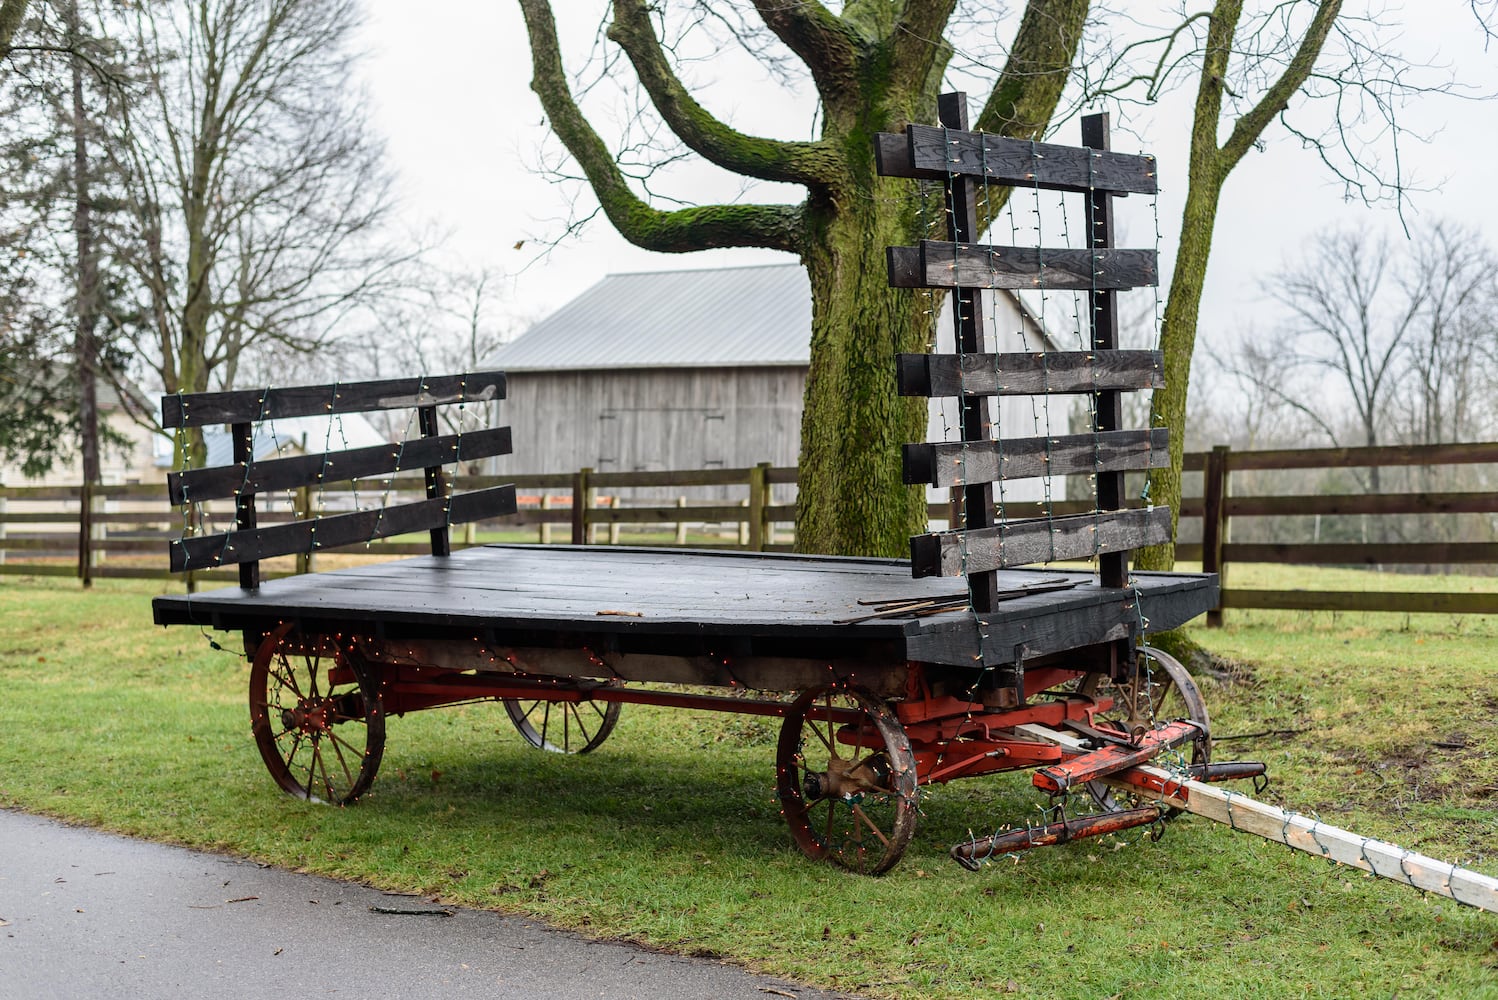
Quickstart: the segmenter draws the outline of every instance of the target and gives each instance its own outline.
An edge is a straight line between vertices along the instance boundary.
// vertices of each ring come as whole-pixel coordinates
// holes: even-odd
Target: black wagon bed
[[[900,560],[701,550],[586,546],[484,545],[437,558],[427,556],[263,582],[253,593],[236,587],[200,594],[157,597],[153,603],[156,624],[193,624],[257,634],[289,621],[312,635],[355,631],[383,639],[464,639],[505,646],[604,648],[621,652],[671,657],[712,655],[830,660],[867,667],[901,667],[909,661],[967,667],[1013,663],[1133,634],[1176,627],[1215,605],[1217,588],[1215,575],[1135,573],[1132,588],[1103,588],[1090,572],[1009,569],[1000,574],[999,592],[1010,596],[984,616],[967,609],[870,617],[882,606],[956,597],[961,581],[911,578],[909,564]],[[640,679],[680,680],[674,668],[665,677]]]

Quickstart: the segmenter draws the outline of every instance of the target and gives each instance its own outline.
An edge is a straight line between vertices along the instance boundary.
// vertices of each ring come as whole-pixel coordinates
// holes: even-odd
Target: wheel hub
[[[282,709],[282,724],[286,730],[296,730],[309,735],[315,735],[329,731],[336,716],[334,706],[329,699],[301,700],[296,706]]]

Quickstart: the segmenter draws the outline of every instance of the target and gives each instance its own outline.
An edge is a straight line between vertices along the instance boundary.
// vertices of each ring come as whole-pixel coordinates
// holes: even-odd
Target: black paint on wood
[[[949,177],[945,185],[949,234],[955,245],[978,239],[976,183],[969,177]],[[961,353],[978,353],[984,349],[985,335],[981,293],[975,288],[958,288],[952,297],[957,351]],[[965,528],[982,529],[992,525],[994,517],[994,492],[990,482],[968,483],[962,489],[962,523]],[[986,397],[960,397],[959,402],[961,433],[963,441],[985,441],[991,438],[992,425],[989,401]],[[981,570],[968,574],[969,599],[976,612],[986,612],[997,603],[998,585],[995,573]],[[947,93],[938,98],[938,110],[941,123],[946,129],[966,129],[968,125],[967,97],[962,93]]]
[[[881,175],[943,180],[951,175],[985,178],[988,182],[1051,190],[1082,192],[1093,190],[1148,194],[1157,192],[1156,165],[1153,156],[1124,154],[1008,138],[991,134],[911,124],[904,135],[882,134],[876,139],[877,165]],[[908,151],[898,149],[902,138]]]
[[[506,383],[503,371],[309,386],[162,396],[162,427],[167,428],[269,420],[323,414],[362,412],[429,405],[483,402],[505,397]]]
[[[952,580],[914,580],[905,561],[761,553],[518,545],[470,547],[442,560],[428,556],[268,581],[254,594],[232,588],[200,594],[160,596],[153,603],[157,624],[188,624],[263,631],[278,621],[295,620],[308,633],[368,634],[473,640],[512,645],[678,655],[717,654],[718,665],[744,655],[861,659],[871,678],[892,671],[903,680],[909,659],[972,668],[978,659],[980,634],[971,611],[956,611],[930,617],[838,623],[859,613],[859,599],[950,594]],[[1209,609],[1217,599],[1214,578],[1190,574],[1136,574],[1137,592],[1101,590],[1090,573],[1025,570],[1000,573],[1002,590],[1073,580],[1075,587],[1047,590],[1003,603],[982,618],[988,659],[1012,666],[1015,650],[1074,649],[1115,631],[1125,636],[1142,627],[1169,628]],[[601,610],[638,611],[639,617],[597,614]],[[698,682],[729,683],[732,673],[722,680],[707,675]]]
[[[515,489],[510,485],[402,505],[275,525],[263,528],[174,540],[170,545],[171,571],[178,572],[362,543],[379,538],[423,530],[442,531],[445,535],[448,525],[513,514],[516,510]]]
[[[1089,320],[1093,350],[1112,350],[1118,347],[1118,324],[1116,287],[1098,283],[1089,292]],[[1114,244],[1112,194],[1105,189],[1094,189],[1087,192],[1087,247],[1094,253],[1109,253]],[[1104,389],[1095,395],[1093,428],[1101,432],[1117,430],[1122,426],[1122,408],[1121,393]],[[1097,155],[1110,148],[1109,115],[1103,113],[1084,116],[1081,123],[1082,143]],[[1099,508],[1114,510],[1122,506],[1125,481],[1123,472],[1103,472],[1098,475],[1096,483]],[[1128,579],[1127,552],[1117,551],[1100,558],[1100,574],[1105,587],[1123,587]]]
[[[232,425],[232,457],[236,463],[247,466],[253,455],[253,425],[246,422]],[[236,499],[236,527],[238,532],[253,533],[256,529],[256,510],[253,495],[244,495]],[[246,590],[255,590],[260,584],[259,564],[252,559],[241,563],[239,567],[240,586]]]
[[[406,442],[254,462],[246,469],[239,465],[214,467],[168,474],[168,493],[172,505],[282,490],[414,470],[433,465],[475,460],[511,452],[511,432],[505,427],[430,438],[417,438]]]
[[[1126,430],[981,442],[951,442],[904,445],[904,481],[909,484],[924,483],[934,486],[955,486],[977,481],[1013,480],[1041,476],[1086,474],[1163,468],[1169,465],[1168,432],[1164,427],[1150,430]]]
[[[924,240],[915,248],[890,248],[890,284],[895,287],[940,288],[1045,289],[1085,291],[1100,290],[1121,290],[1158,285],[1157,251],[1149,249],[1008,247],[955,242]],[[919,254],[919,264],[913,266],[911,256]]]
[[[432,463],[424,469],[424,477],[427,496],[429,500],[445,499],[449,493],[448,484],[444,479],[441,463]],[[434,439],[440,436],[436,406],[426,405],[418,408],[418,421],[421,434],[428,439]],[[447,523],[439,527],[432,526],[429,533],[432,554],[436,556],[446,556],[450,554],[450,540]]]
[[[1163,356],[1160,351],[1132,350],[1048,352],[956,355],[938,354],[903,354],[897,356],[898,389],[901,395],[939,397],[963,395],[1027,395],[1092,392],[1102,389],[1127,390],[1153,389],[1163,386]]]
[[[947,576],[1048,562],[1084,559],[1166,541],[1170,538],[1171,524],[1169,507],[1156,507],[1004,523],[984,529],[930,533],[911,538],[912,570],[916,577]]]

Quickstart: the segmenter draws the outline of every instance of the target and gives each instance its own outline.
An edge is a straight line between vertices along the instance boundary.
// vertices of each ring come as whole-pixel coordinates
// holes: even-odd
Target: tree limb
[[[765,180],[805,184],[830,181],[836,178],[839,165],[833,149],[826,143],[781,141],[745,135],[712,116],[695,100],[672,71],[650,23],[650,6],[642,0],[616,0],[609,38],[621,46],[635,68],[639,80],[665,122],[686,145],[716,165],[730,171]]]
[[[665,212],[653,208],[632,192],[616,161],[573,99],[564,73],[550,4],[544,0],[521,0],[533,55],[533,91],[538,95],[552,128],[581,167],[608,218],[621,235],[642,248],[666,252],[685,252],[712,248],[754,246],[799,252],[804,233],[800,208],[788,205],[715,205]]]
[[[1252,109],[1240,117],[1222,148],[1220,169],[1224,175],[1235,166],[1259,138],[1275,116],[1286,108],[1290,99],[1309,78],[1342,6],[1342,0],[1321,0],[1311,23],[1286,69]]]
[[[895,27],[891,76],[894,90],[909,93],[920,93],[933,73],[939,74],[945,66],[952,49],[944,37],[946,27],[956,7],[956,0],[909,0]]]
[[[1049,123],[1071,71],[1090,6],[1089,0],[1033,0],[1027,5],[1004,68],[976,122],[977,129],[1014,138],[1040,139]]]
[[[847,24],[815,0],[754,0],[754,5],[767,27],[802,60],[807,67],[825,103],[832,104],[836,97],[858,83],[858,47],[853,33]]]

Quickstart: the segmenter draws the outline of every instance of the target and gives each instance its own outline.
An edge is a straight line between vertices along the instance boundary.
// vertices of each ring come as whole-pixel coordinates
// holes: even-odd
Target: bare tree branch
[[[575,103],[564,72],[551,9],[546,0],[521,0],[533,55],[533,90],[537,93],[553,130],[582,168],[607,217],[625,238],[644,248],[668,252],[685,252],[719,247],[754,246],[798,252],[804,235],[799,207],[786,205],[716,205],[665,212],[655,209],[634,194],[614,157]]]
[[[650,22],[650,7],[642,0],[616,0],[614,20],[608,37],[620,45],[630,59],[643,86],[667,125],[687,146],[723,169],[765,180],[807,184],[834,180],[838,166],[835,150],[826,142],[786,142],[745,135],[713,117],[693,98],[671,70]]]

